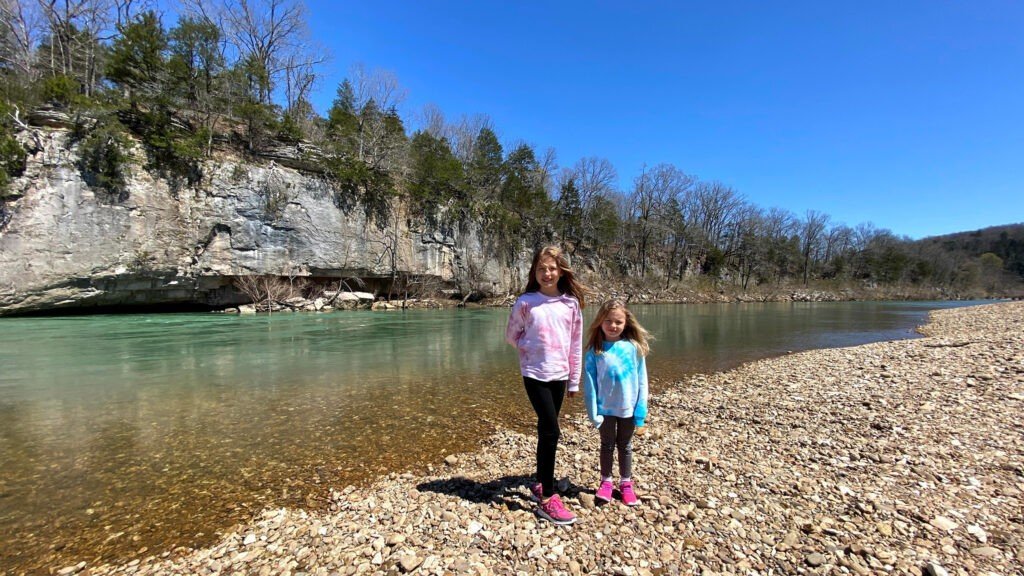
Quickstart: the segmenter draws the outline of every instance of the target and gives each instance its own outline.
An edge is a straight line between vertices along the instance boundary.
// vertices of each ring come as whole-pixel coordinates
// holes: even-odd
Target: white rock
[[[979,542],[983,543],[987,543],[987,533],[981,527],[972,524],[967,527],[967,532],[974,536]]]

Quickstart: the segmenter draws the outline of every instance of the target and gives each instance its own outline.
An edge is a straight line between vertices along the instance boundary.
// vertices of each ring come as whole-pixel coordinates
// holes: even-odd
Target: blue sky
[[[784,208],[800,216],[814,209],[852,227],[865,222],[914,238],[1024,221],[1024,3],[1011,1],[785,2],[562,2],[419,1],[343,2],[316,0],[307,3],[312,36],[332,54],[313,100],[319,112],[327,111],[337,86],[355,63],[392,72],[409,94],[400,111],[411,129],[424,104],[436,104],[451,121],[463,115],[487,114],[504,143],[527,141],[538,149],[554,148],[563,167],[589,155],[607,159],[618,169],[622,189],[628,189],[643,166],[667,162],[700,179],[728,184],[756,206]]]

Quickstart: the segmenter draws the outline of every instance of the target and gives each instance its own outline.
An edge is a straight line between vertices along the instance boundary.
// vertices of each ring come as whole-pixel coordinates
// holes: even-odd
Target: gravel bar
[[[535,438],[503,429],[472,454],[443,454],[425,470],[389,475],[370,487],[343,486],[330,491],[328,510],[269,509],[226,534],[215,546],[198,550],[180,549],[119,565],[53,567],[53,574],[439,574],[804,574],[1021,575],[1024,565],[1024,301],[933,311],[921,338],[799,353],[750,363],[724,373],[693,376],[652,395],[648,434],[635,440],[635,478],[642,505],[630,509],[618,502],[597,506],[593,495],[598,478],[598,436],[581,415],[566,416],[557,470],[565,503],[580,516],[575,526],[557,527],[536,518],[528,492]]]

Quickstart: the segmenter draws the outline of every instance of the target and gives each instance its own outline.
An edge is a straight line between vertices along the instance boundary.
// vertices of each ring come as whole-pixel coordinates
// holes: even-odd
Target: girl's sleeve
[[[644,426],[648,411],[648,400],[649,396],[648,385],[648,378],[646,366],[645,357],[636,351],[638,357],[637,366],[637,377],[639,386],[637,402],[634,412],[634,420],[635,426],[639,427]]]
[[[598,392],[597,385],[597,373],[596,356],[592,350],[588,350],[585,356],[583,378],[583,391],[584,401],[589,419],[594,426],[599,428],[603,422],[603,416],[598,414],[597,405],[597,396]]]
[[[573,311],[571,330],[569,360],[570,364],[569,369],[569,375],[568,390],[574,392],[578,391],[581,376],[583,351],[582,350],[583,326],[582,314],[577,301]]]
[[[508,343],[518,348],[519,341],[525,330],[525,312],[526,304],[521,300],[517,300],[511,311],[506,329],[505,338]]]

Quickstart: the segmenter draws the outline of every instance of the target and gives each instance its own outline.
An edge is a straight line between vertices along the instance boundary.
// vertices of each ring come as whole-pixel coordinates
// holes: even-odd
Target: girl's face
[[[613,309],[607,314],[602,322],[601,327],[606,341],[612,342],[619,341],[626,326],[627,318],[625,312],[620,309]]]
[[[560,294],[558,287],[558,281],[561,276],[561,271],[553,257],[544,257],[538,263],[536,270],[536,279],[540,286],[540,291],[544,294],[550,296],[556,296]]]

